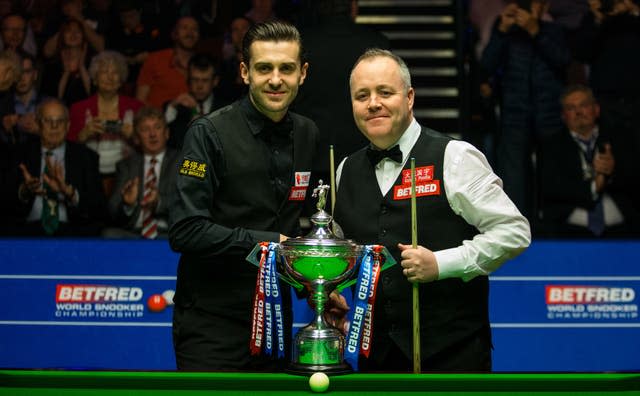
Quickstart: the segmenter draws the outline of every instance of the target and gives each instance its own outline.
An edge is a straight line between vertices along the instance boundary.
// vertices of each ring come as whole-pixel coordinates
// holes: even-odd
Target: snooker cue
[[[420,344],[420,324],[419,301],[419,283],[412,283],[412,302],[413,324],[413,363],[414,373],[418,375],[421,371]],[[412,245],[413,249],[417,249],[417,221],[416,196],[415,158],[411,157],[411,225]]]
[[[331,214],[333,217],[334,211],[336,194],[336,190],[335,188],[336,184],[335,175],[334,150],[333,145],[329,145],[329,154],[330,176],[330,181],[331,203]],[[335,228],[333,231],[335,232]]]

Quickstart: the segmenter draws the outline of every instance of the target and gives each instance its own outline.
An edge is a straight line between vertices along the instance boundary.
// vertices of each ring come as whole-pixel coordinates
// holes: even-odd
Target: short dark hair
[[[138,128],[141,123],[146,119],[153,118],[161,120],[165,128],[167,125],[165,120],[164,115],[160,110],[154,107],[150,106],[142,106],[136,113],[134,117],[134,129],[135,133],[138,133]]]
[[[209,69],[209,68],[213,68],[214,77],[217,73],[216,61],[210,56],[206,54],[198,53],[200,54],[194,54],[190,59],[188,65],[188,72],[190,73],[191,68],[201,71],[205,71]]]
[[[303,62],[303,48],[301,36],[299,32],[295,26],[289,23],[282,21],[266,21],[268,22],[259,23],[254,25],[248,30],[243,39],[242,53],[243,57],[243,62],[248,66],[250,62],[250,48],[253,43],[257,41],[272,41],[276,42],[283,41],[290,41],[297,42],[299,46],[299,59],[302,64]]]
[[[573,84],[565,88],[560,98],[560,104],[563,106],[566,98],[570,95],[576,92],[581,92],[587,95],[592,102],[593,103],[597,103],[595,96],[591,88],[585,85],[581,84]]]

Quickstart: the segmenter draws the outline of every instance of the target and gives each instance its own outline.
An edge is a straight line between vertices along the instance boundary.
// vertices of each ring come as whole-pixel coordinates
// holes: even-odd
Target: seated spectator
[[[199,39],[199,28],[196,20],[191,17],[182,17],[177,22],[172,34],[172,38],[174,42],[174,47],[149,54],[141,69],[137,82],[136,97],[144,103],[161,109],[166,102],[175,98],[182,93],[188,92],[186,81],[187,70],[189,60],[194,53],[194,49]]]
[[[70,19],[61,25],[57,43],[59,50],[56,57],[44,63],[41,90],[43,94],[61,99],[64,103],[69,104],[85,99],[91,94],[91,82],[87,67],[87,38],[82,27],[82,23],[75,19]]]
[[[2,18],[0,37],[0,49],[16,52],[22,51],[28,53],[33,56],[36,56],[37,52],[37,47],[33,33],[27,24],[27,22],[23,16],[19,14],[8,14]]]
[[[84,5],[83,0],[62,0],[61,4],[63,17],[67,20],[73,19],[77,21],[82,32],[92,52],[99,52],[105,49],[105,40],[102,31],[103,27],[99,25],[98,21],[87,18],[83,13]],[[66,23],[64,21],[59,30],[47,40],[43,47],[43,57],[50,58],[55,57],[60,50],[59,44],[61,34],[63,34],[62,26]]]
[[[16,143],[16,137],[14,128],[18,118],[13,109],[13,99],[15,91],[15,86],[21,74],[21,65],[18,56],[14,53],[10,51],[2,51],[0,54],[0,115],[1,119],[0,130],[0,143]]]
[[[99,164],[100,172],[105,184],[105,190],[108,195],[116,172],[115,166],[118,161],[128,156],[132,151],[131,139],[133,134],[133,121],[135,113],[142,106],[141,102],[134,98],[120,95],[119,90],[122,84],[127,78],[128,70],[125,58],[116,51],[103,51],[94,57],[89,68],[89,72],[97,89],[97,93],[87,99],[74,103],[71,108],[69,140],[84,143],[90,148],[99,154]]]
[[[136,135],[140,143],[141,153],[137,153],[117,163],[116,188],[109,201],[109,212],[117,226],[123,228],[107,228],[102,236],[114,238],[141,238],[154,239],[158,237],[167,238],[169,202],[169,196],[176,183],[177,162],[179,154],[175,149],[165,147],[169,136],[169,130],[160,111],[152,107],[144,107],[135,115],[135,127]]]
[[[117,6],[120,22],[119,28],[115,29],[107,41],[107,47],[122,53],[125,57],[129,66],[130,73],[125,85],[126,92],[131,92],[131,96],[135,94],[135,83],[139,74],[140,69],[147,57],[150,51],[155,51],[161,48],[160,33],[158,29],[142,22],[142,6],[140,0],[121,0]]]
[[[638,154],[628,150],[632,147],[597,122],[600,110],[591,90],[587,87],[578,85],[567,88],[561,99],[563,120],[566,128],[550,136],[543,141],[540,152],[542,214],[540,236],[565,237],[625,237],[638,235],[638,212],[634,209],[628,190],[637,178],[631,171],[629,166]]]
[[[15,166],[19,167],[21,175],[13,191],[19,198],[13,211],[20,218],[14,228],[17,235],[28,236],[83,236],[98,235],[105,210],[105,201],[98,171],[98,156],[83,145],[65,141],[69,125],[68,109],[58,99],[47,99],[38,106],[36,114],[41,134],[40,139],[31,141],[16,148]]]
[[[29,54],[25,53],[22,56],[22,73],[16,85],[14,99],[14,112],[18,116],[16,125],[17,131],[21,136],[26,136],[26,134],[39,134],[35,113],[37,106],[42,102],[44,98],[36,89],[38,78],[38,72],[35,58]]]
[[[198,54],[192,57],[189,63],[188,82],[189,92],[180,95],[168,104],[165,111],[165,119],[169,126],[170,131],[169,146],[174,148],[181,149],[188,126],[192,119],[210,112],[222,106],[214,96],[213,91],[219,80],[213,60],[206,55]]]

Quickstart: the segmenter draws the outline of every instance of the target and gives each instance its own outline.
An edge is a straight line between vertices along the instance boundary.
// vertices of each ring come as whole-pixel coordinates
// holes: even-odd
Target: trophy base
[[[329,375],[340,375],[352,373],[353,371],[351,367],[348,363],[345,362],[341,364],[319,365],[310,364],[290,363],[285,370],[286,373],[297,375],[309,376],[317,372],[322,372]]]

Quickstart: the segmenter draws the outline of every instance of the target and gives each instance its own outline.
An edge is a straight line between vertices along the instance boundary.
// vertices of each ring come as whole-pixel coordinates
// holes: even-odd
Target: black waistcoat
[[[251,132],[240,112],[228,111],[210,119],[217,131],[224,150],[226,171],[212,204],[213,222],[228,227],[239,227],[277,232],[291,236],[299,235],[299,224],[298,219],[302,209],[302,201],[278,200],[269,173],[269,149],[263,140]],[[294,172],[310,172],[315,139],[310,120],[295,114],[289,113],[293,120],[294,139],[293,166],[289,180],[289,187],[294,185]]]
[[[224,151],[225,170],[211,205],[212,222],[222,226],[275,232],[290,236],[299,236],[299,217],[303,208],[303,201],[277,199],[269,174],[268,148],[264,141],[252,133],[240,108],[240,101],[207,116],[215,128]],[[251,320],[251,307],[257,272],[257,268],[245,259],[249,251],[230,249],[236,253],[220,254],[216,252],[199,253],[195,255],[183,254],[181,259],[187,265],[180,264],[177,291],[181,305],[195,304],[206,311],[247,321]],[[307,118],[289,112],[293,120],[293,166],[289,180],[290,185],[294,186],[295,172],[311,172],[312,155],[315,145],[316,126]],[[283,287],[284,296],[288,288]]]
[[[346,237],[356,240],[360,244],[382,244],[388,248],[398,263],[383,273],[379,282],[374,319],[374,339],[372,353],[383,353],[386,343],[393,341],[410,357],[412,338],[412,287],[402,273],[398,243],[411,244],[411,199],[394,199],[394,187],[383,197],[378,186],[374,170],[363,149],[348,157],[343,167],[335,207],[335,218],[342,228]],[[488,326],[488,278],[482,275],[466,283],[459,279],[442,280],[420,285],[421,346],[424,359],[476,332],[481,328]],[[460,246],[463,240],[471,240],[478,231],[453,212],[448,203],[445,188],[446,182],[443,178],[444,150],[450,139],[434,131],[424,128],[409,157],[415,157],[417,168],[433,165],[433,181],[439,181],[439,194],[416,197],[418,244],[434,251]],[[402,172],[393,186],[402,185]],[[408,161],[405,169],[411,168]]]

